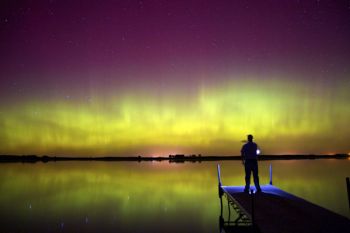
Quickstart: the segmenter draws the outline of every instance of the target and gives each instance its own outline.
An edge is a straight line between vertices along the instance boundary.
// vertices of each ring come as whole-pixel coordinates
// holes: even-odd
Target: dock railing
[[[218,182],[218,192],[220,200],[223,194],[224,193],[222,188],[221,185],[222,187],[221,177],[221,173],[220,164],[217,165]]]

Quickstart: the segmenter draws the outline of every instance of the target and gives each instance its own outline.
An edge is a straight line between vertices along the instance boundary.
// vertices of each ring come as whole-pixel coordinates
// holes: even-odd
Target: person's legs
[[[249,160],[246,160],[245,163],[245,181],[246,183],[244,191],[247,192],[249,192],[250,184],[251,168],[251,164]]]
[[[254,183],[257,191],[261,191],[261,189],[259,183],[258,168],[257,160],[253,160],[252,167],[253,176],[254,180]]]

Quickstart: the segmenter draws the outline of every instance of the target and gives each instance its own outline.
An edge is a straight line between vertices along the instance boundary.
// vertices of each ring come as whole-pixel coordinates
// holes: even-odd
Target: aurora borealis
[[[349,1],[181,1],[52,1],[2,1],[0,7],[0,154],[33,154],[91,156],[114,155],[118,156],[151,155],[165,155],[178,153],[210,155],[237,155],[246,135],[250,133],[254,135],[264,154],[350,153],[350,103],[350,5]]]

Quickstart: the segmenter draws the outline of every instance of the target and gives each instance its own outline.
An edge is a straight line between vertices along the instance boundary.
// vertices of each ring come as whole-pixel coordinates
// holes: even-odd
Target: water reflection
[[[216,162],[172,164],[165,162],[144,162],[140,163],[132,162],[57,162],[59,163],[13,164],[0,164],[0,232],[78,232],[157,232],[219,232],[218,219],[220,212],[220,204],[217,191]],[[273,161],[274,173],[274,185],[349,217],[348,207],[345,184],[345,178],[350,170],[350,160],[314,160],[310,161]],[[222,180],[225,185],[233,184],[238,185],[244,185],[244,171],[239,161],[226,161],[222,163]],[[268,183],[268,166],[271,162],[260,162],[260,171],[261,183]]]

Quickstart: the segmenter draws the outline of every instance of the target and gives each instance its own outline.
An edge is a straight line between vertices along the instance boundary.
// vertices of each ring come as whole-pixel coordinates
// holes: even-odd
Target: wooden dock
[[[238,218],[232,221],[231,220],[225,221],[222,215],[221,209],[220,224],[221,232],[250,232],[273,233],[309,233],[320,232],[329,233],[333,232],[338,233],[350,233],[350,219],[307,201],[301,198],[291,194],[276,187],[271,184],[261,186],[263,193],[256,193],[252,190],[249,194],[243,192],[245,186],[223,186],[221,183],[220,166],[218,166],[219,195],[222,208],[222,196],[226,196],[228,202],[229,214],[232,207],[238,214]],[[271,183],[273,182],[270,174]]]

